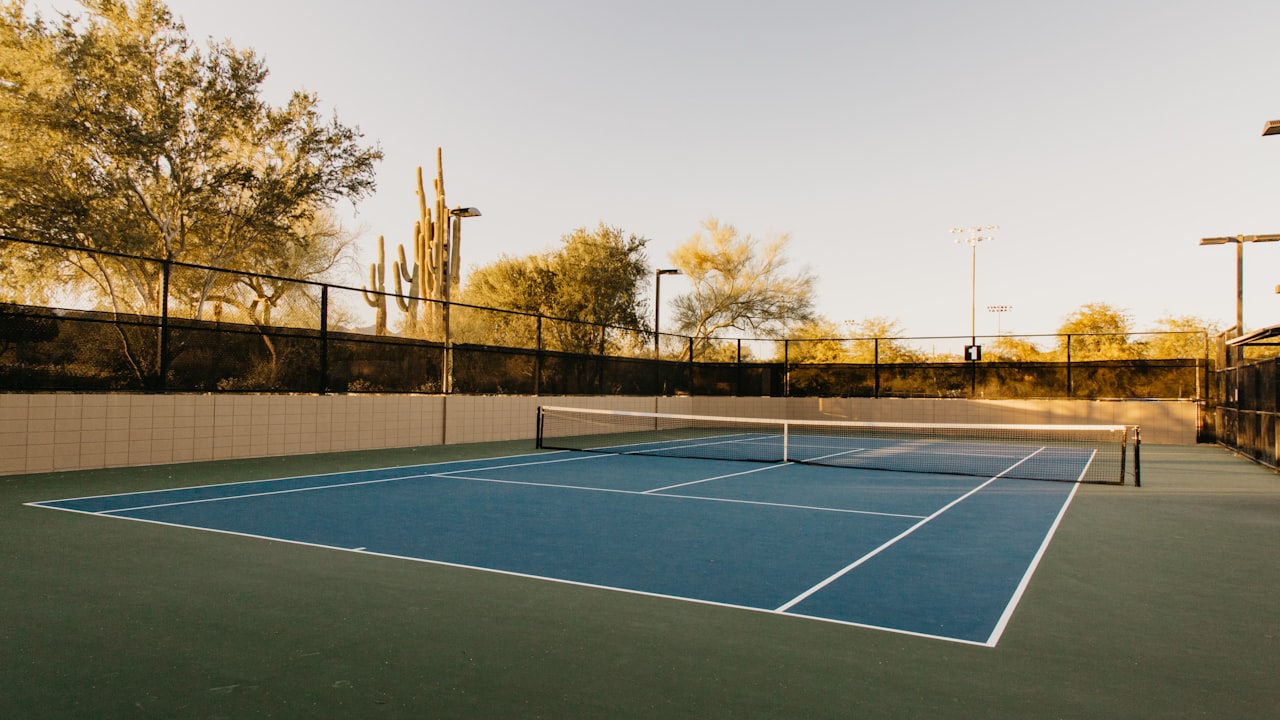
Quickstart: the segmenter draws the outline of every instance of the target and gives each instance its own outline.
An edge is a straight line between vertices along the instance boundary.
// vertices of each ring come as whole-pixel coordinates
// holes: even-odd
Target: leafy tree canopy
[[[884,363],[900,363],[919,362],[923,359],[919,353],[897,338],[904,337],[905,333],[898,320],[880,316],[871,316],[858,321],[846,321],[847,332],[852,334],[855,339],[848,344],[849,348],[848,362],[869,363],[878,361]]]
[[[1155,329],[1158,334],[1152,335],[1147,341],[1147,356],[1154,359],[1180,359],[1205,357],[1208,351],[1207,342],[1222,332],[1220,326],[1216,323],[1192,316],[1166,316],[1157,321]]]
[[[361,132],[320,114],[316,95],[296,91],[284,107],[271,107],[260,96],[267,69],[254,53],[223,42],[197,48],[161,0],[80,0],[86,14],[49,21],[28,10],[26,0],[11,0],[0,6],[0,231],[15,236],[101,250],[273,273],[316,266],[317,262],[300,262],[299,253],[332,253],[334,233],[328,208],[341,198],[354,202],[374,190],[374,163],[382,157],[380,149],[361,145]],[[160,303],[157,265],[99,258],[64,257],[108,293],[116,307],[153,313]],[[186,293],[197,306],[215,290],[215,281],[191,277]]]
[[[644,249],[648,240],[602,223],[595,229],[579,228],[562,237],[560,248],[522,258],[505,256],[494,263],[470,272],[462,301],[472,305],[499,308],[537,314],[556,319],[546,324],[543,331],[553,348],[576,352],[597,352],[602,339],[600,327],[606,325],[630,328],[647,328],[646,304],[641,298],[649,271]]]
[[[692,291],[674,298],[675,318],[679,331],[693,336],[699,345],[725,331],[734,330],[769,335],[785,334],[787,324],[808,322],[814,319],[815,278],[806,270],[788,274],[786,251],[791,238],[783,233],[761,240],[738,234],[737,229],[712,218],[703,222],[702,229],[669,255],[673,265],[682,271],[693,285]]]
[[[1128,334],[1132,332],[1132,317],[1128,312],[1105,303],[1087,303],[1066,317],[1057,331],[1060,335],[1059,348],[1063,352],[1067,351],[1067,343],[1070,342],[1070,355],[1073,360],[1129,359],[1141,356],[1141,347],[1132,342]]]

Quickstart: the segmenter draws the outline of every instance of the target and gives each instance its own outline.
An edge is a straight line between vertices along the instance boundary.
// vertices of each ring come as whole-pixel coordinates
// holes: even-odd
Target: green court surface
[[[0,718],[368,718],[1268,718],[1280,707],[1280,477],[1216,447],[1143,446],[1143,488],[1082,485],[1063,519],[997,647],[982,647],[772,614],[175,527],[60,512],[23,505],[35,501],[530,452],[528,442],[267,459],[0,478]]]

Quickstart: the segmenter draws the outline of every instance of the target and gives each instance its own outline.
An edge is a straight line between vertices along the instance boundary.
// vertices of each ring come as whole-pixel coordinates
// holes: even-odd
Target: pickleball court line
[[[898,543],[944,513],[991,484],[1020,465],[1047,448],[1042,447],[1007,468],[919,521],[904,531],[815,585],[776,609],[779,612],[787,612],[792,608]]]

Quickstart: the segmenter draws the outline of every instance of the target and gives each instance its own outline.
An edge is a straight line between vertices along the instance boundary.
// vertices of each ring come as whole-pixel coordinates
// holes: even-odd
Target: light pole
[[[1238,235],[1231,237],[1221,237],[1205,238],[1200,240],[1200,246],[1212,245],[1235,244],[1237,264],[1236,273],[1236,336],[1242,335],[1244,331],[1243,316],[1243,243],[1260,242],[1271,242],[1280,241],[1280,235]]]
[[[971,346],[966,349],[966,360],[977,360],[976,339],[976,248],[979,243],[993,238],[979,234],[999,230],[999,226],[979,226],[966,228],[952,228],[951,233],[956,234],[969,233],[966,237],[956,238],[955,243],[969,245],[971,249]]]
[[[659,349],[660,341],[660,313],[661,303],[660,298],[661,294],[660,289],[662,276],[667,275],[681,274],[680,269],[657,269],[655,272],[655,297],[654,320],[654,360],[660,359]]]
[[[1010,311],[1013,309],[1011,305],[990,305],[986,307],[988,311],[996,314],[997,318],[997,337],[1002,336],[1001,325],[1001,318],[1003,313]]]
[[[450,304],[452,287],[460,282],[459,265],[460,259],[461,219],[481,216],[481,212],[476,207],[460,207],[449,210],[449,234],[448,246],[442,249],[443,262],[442,273],[442,285],[444,340],[444,356],[442,366],[442,393],[447,394],[452,392],[452,350],[450,320]]]

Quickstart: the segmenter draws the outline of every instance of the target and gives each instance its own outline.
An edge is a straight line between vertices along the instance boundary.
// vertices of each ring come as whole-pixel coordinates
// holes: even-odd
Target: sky
[[[360,262],[372,261],[380,233],[391,247],[409,241],[416,214],[415,167],[433,176],[436,147],[443,148],[447,201],[484,212],[463,225],[462,274],[500,258],[548,251],[573,229],[607,224],[647,239],[650,265],[668,268],[670,253],[712,217],[758,239],[788,233],[792,264],[817,276],[817,311],[837,322],[886,317],[911,337],[968,336],[974,305],[977,333],[1053,333],[1081,305],[1102,302],[1127,311],[1141,330],[1168,316],[1196,316],[1229,328],[1235,321],[1235,251],[1231,246],[1199,247],[1200,237],[1280,233],[1280,137],[1261,137],[1264,122],[1280,118],[1280,75],[1273,60],[1280,37],[1280,3],[1270,0],[881,1],[615,0],[168,0],[194,39],[227,40],[260,53],[270,71],[265,98],[279,105],[297,88],[316,92],[323,107],[383,149],[376,194],[344,212],[361,231]],[[1250,329],[1280,323],[1280,243],[1245,246],[1245,323]],[[972,254],[951,228],[998,225]],[[689,289],[686,279],[664,277],[663,301]],[[72,0],[49,0],[41,6],[75,10]]]

